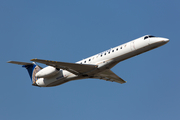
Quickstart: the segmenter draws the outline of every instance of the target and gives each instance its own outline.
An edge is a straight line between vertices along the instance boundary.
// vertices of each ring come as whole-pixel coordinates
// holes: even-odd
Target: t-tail
[[[26,68],[30,76],[32,83],[32,85],[37,86],[36,82],[38,78],[35,77],[36,73],[42,69],[42,68],[35,63],[34,62],[32,63],[23,62],[13,61],[8,61],[8,63],[16,64],[21,65],[22,65],[22,67]]]

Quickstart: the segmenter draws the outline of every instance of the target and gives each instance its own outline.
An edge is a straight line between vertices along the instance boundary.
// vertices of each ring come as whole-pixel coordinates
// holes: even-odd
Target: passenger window
[[[111,51],[114,52],[114,50]]]
[[[106,55],[106,53],[103,54]]]
[[[118,48],[115,50],[118,51]]]
[[[122,49],[122,47],[119,48]]]
[[[102,58],[102,55],[101,56]]]
[[[110,54],[110,50],[108,53]]]
[[[91,61],[91,59],[88,60]]]
[[[83,62],[86,63],[86,61]]]

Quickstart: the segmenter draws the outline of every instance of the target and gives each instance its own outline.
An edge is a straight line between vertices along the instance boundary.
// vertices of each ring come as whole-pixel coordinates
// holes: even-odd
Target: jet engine
[[[60,71],[56,68],[51,66],[48,66],[44,68],[38,72],[37,72],[35,76],[38,78],[43,78],[50,77],[55,75]]]

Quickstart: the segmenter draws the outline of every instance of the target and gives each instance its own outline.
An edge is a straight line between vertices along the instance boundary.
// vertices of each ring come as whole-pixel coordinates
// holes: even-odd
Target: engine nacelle
[[[54,67],[50,66],[48,66],[44,68],[38,72],[37,72],[35,76],[38,78],[43,78],[50,77],[55,75],[60,71],[58,70]]]

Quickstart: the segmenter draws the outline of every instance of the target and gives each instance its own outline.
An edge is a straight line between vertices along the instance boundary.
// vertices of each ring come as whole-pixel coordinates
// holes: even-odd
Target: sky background
[[[180,0],[111,0],[32,0],[26,1],[24,0],[0,0],[0,58],[1,73],[0,96],[0,120],[44,120],[55,119],[66,120],[153,120],[180,120],[180,63],[179,65],[180,57],[179,51],[180,41]],[[32,86],[29,76],[26,70],[20,66],[6,63],[7,61],[12,60],[27,62],[34,58],[60,61],[65,62],[75,62],[140,37],[149,34],[170,39],[170,42],[163,46],[135,57],[129,59],[122,62],[115,66],[112,70],[114,72],[128,82],[123,84],[94,79],[79,80],[66,83],[56,87],[42,88]],[[38,64],[44,67],[46,65]]]

